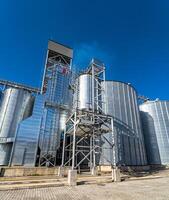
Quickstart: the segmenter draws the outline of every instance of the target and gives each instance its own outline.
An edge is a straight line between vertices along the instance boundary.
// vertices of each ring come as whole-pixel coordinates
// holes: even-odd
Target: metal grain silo
[[[74,107],[75,107],[81,110],[88,110],[88,111],[93,109],[93,103],[94,105],[94,109],[95,111],[99,111],[100,110],[99,107],[101,107],[101,100],[99,99],[101,95],[100,96],[98,95],[102,93],[101,92],[99,84],[99,80],[96,80],[96,78],[94,78],[94,82],[91,74],[82,74],[77,78],[75,83],[76,87],[74,95]],[[94,98],[96,102],[97,101],[99,106],[95,105],[97,104],[92,102]],[[93,91],[93,95],[95,96],[92,96],[92,89]]]
[[[13,142],[14,142],[17,128],[20,121],[24,119],[30,115],[31,109],[32,97],[30,93],[21,89],[9,88],[4,91],[4,94],[2,100],[0,111],[0,165],[8,165],[9,160]]]
[[[169,101],[162,101],[159,100],[155,101],[148,101],[140,105],[142,123],[143,127],[143,131],[145,139],[145,143],[147,152],[147,156],[149,164],[162,164],[164,165],[169,164]]]
[[[103,102],[105,102],[105,114],[113,116],[114,122],[114,131],[116,135],[116,143],[117,147],[116,156],[116,162],[121,165],[146,165],[146,156],[145,152],[144,143],[140,118],[138,105],[137,102],[137,94],[134,88],[129,84],[117,81],[106,81],[101,84],[104,84],[105,91],[103,94]],[[108,153],[111,160],[112,155],[111,151],[105,148],[103,151],[103,155]],[[108,133],[106,136],[108,140],[112,138]],[[100,161],[104,164],[107,162],[103,159]]]
[[[81,74],[76,80],[76,90],[74,96],[74,101],[75,107],[76,107],[81,110],[91,110],[92,108],[92,76],[89,74]]]

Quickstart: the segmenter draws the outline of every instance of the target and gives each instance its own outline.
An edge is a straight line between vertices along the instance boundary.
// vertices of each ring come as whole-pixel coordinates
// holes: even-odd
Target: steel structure
[[[114,155],[113,153],[114,161],[110,164],[115,165],[115,143],[114,138],[115,138],[113,130],[113,121],[110,115],[104,115],[103,108],[105,105],[102,99],[100,94],[104,92],[104,88],[101,83],[105,81],[105,68],[104,64],[94,59],[93,58],[88,68],[84,74],[91,76],[90,84],[91,90],[91,106],[87,106],[86,108],[80,109],[81,102],[79,102],[79,77],[75,82],[75,86],[74,86],[76,98],[75,99],[77,102],[74,101],[74,107],[73,111],[71,115],[66,122],[64,133],[63,142],[62,163],[61,167],[67,166],[71,166],[72,169],[75,169],[86,166],[90,166],[90,170],[95,169],[96,166],[99,165],[99,159],[102,152],[102,148],[101,141],[105,140],[109,144],[110,148],[114,150]],[[112,141],[107,141],[103,134],[110,132],[113,134]]]
[[[21,84],[18,83],[5,80],[0,80],[0,86],[2,90],[5,90],[7,87],[19,89],[23,89],[29,92],[34,93],[40,93],[40,90],[37,88],[35,88]]]
[[[43,117],[41,126],[40,130],[39,143],[40,152],[39,165],[42,166],[46,165],[47,166],[56,166],[56,157],[57,151],[60,145],[60,139],[61,133],[64,128],[64,123],[67,117],[70,107],[71,100],[69,96],[69,84],[71,72],[71,67],[72,51],[71,49],[60,44],[56,43],[50,40],[48,44],[48,49],[46,62],[41,91],[41,93],[45,95],[45,105]]]
[[[11,163],[12,166],[26,166],[30,167],[35,166],[55,166],[57,153],[60,145],[60,137],[62,132],[64,128],[64,123],[67,118],[69,110],[71,108],[70,103],[71,99],[69,97],[69,81],[71,73],[70,69],[73,50],[69,48],[55,42],[49,40],[45,67],[43,77],[42,86],[39,94],[35,96],[35,101],[33,106],[32,115],[28,118],[20,122],[17,132]]]

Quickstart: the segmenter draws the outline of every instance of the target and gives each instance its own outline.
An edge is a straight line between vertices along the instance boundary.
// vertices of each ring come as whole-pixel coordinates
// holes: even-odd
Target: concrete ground
[[[151,200],[149,199],[158,200],[169,200],[169,170],[162,172],[140,177],[131,177],[119,183],[111,183],[111,176],[95,177],[82,177],[82,176],[78,178],[78,186],[70,187],[67,186],[67,178],[49,177],[34,177],[8,178],[0,178],[0,200],[56,200],[96,200],[94,199],[101,200]]]
[[[0,199],[3,200],[56,200],[97,200],[137,200],[151,200],[149,199],[158,200],[169,200],[169,176],[164,178],[150,179],[144,180],[140,180],[126,181],[118,183],[93,184],[89,185],[81,185],[73,187],[64,186],[62,187],[49,187],[45,188],[25,189],[14,190],[0,191]]]

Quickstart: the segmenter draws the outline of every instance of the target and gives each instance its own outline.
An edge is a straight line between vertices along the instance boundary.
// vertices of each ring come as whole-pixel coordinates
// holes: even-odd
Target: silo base
[[[115,169],[112,169],[112,181],[117,182],[121,182],[120,169],[116,167]]]
[[[59,167],[58,170],[58,176],[63,177],[64,177],[64,170],[65,172],[64,167]]]
[[[93,167],[91,170],[91,175],[95,176],[99,174],[98,173],[97,167]]]
[[[77,170],[68,170],[68,185],[71,186],[76,186],[77,184]]]

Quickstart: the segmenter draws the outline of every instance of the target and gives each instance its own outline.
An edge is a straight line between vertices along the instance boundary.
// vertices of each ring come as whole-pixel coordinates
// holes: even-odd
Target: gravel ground
[[[0,200],[56,200],[112,200],[151,200],[149,199],[158,200],[169,200],[169,177],[164,177],[166,178],[161,178],[145,180],[140,180],[126,181],[119,183],[111,183],[92,185],[81,185],[73,187],[66,187],[68,186],[60,187],[50,187],[44,188],[26,189],[7,191],[0,191]]]

